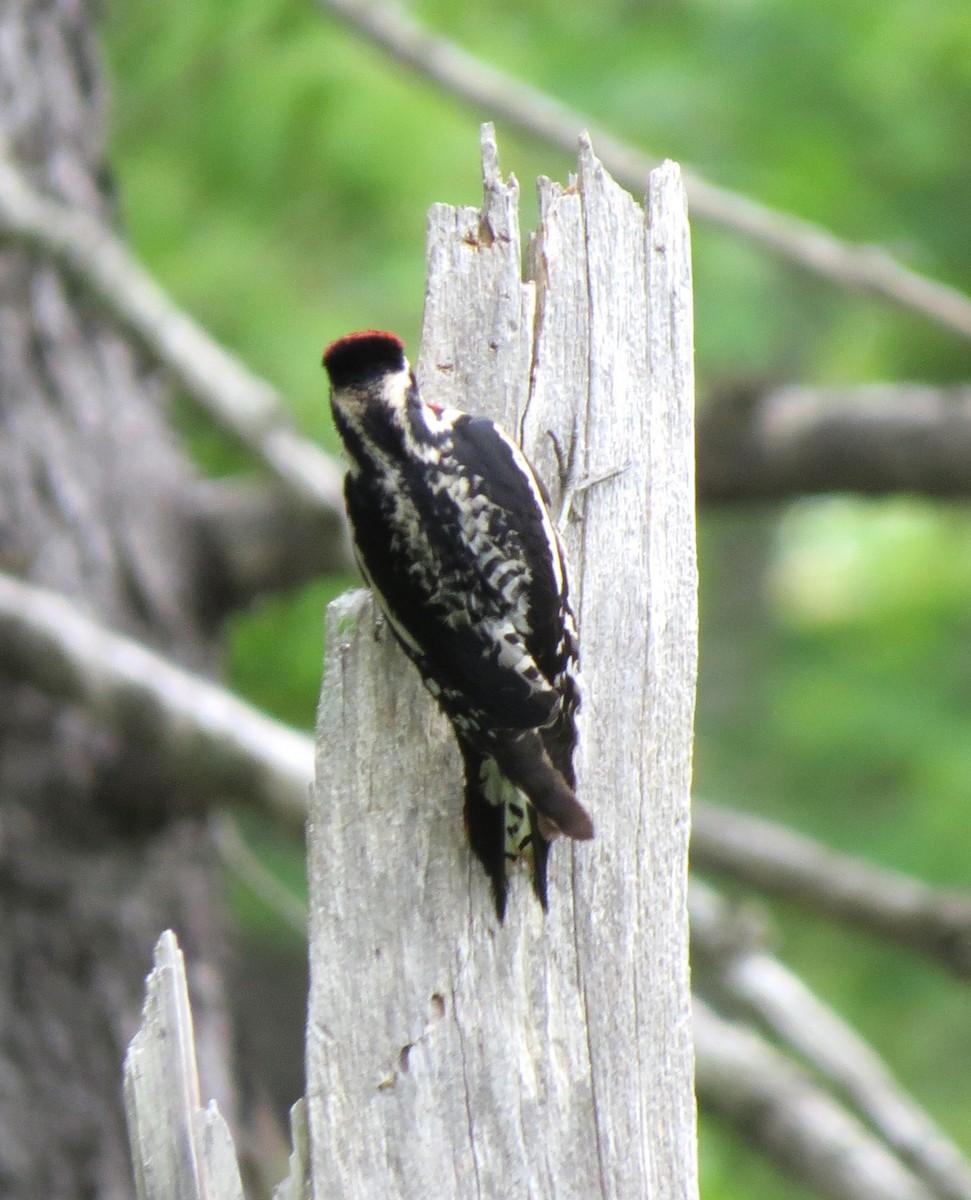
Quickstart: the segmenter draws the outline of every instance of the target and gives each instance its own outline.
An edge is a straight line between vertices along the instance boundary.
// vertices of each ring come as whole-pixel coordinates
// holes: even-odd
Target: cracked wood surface
[[[146,1200],[243,1200],[242,1186],[232,1137],[215,1101],[202,1106],[184,958],[173,931],[164,931],[155,948],[153,969],[146,979],[146,993],[141,1024],[129,1047],[124,1063],[124,1096],[137,1199]]]
[[[586,142],[581,144],[578,181],[565,188],[541,181],[540,224],[522,281],[516,184],[502,181],[489,131],[483,145],[485,198],[482,210],[436,207],[431,214],[425,319],[417,371],[427,399],[489,414],[517,432],[555,493],[560,492],[556,458],[570,459],[576,479],[624,468],[578,494],[565,532],[581,634],[584,697],[577,786],[598,827],[594,843],[553,845],[548,918],[531,897],[525,872],[514,873],[506,924],[497,925],[486,878],[464,844],[460,759],[448,729],[363,592],[342,597],[328,611],[325,672],[318,727],[317,778],[309,825],[311,984],[308,1042],[308,1109],[313,1193],[320,1198],[577,1198],[650,1196],[652,1200],[696,1200],[697,1187],[685,900],[690,762],[697,632],[693,510],[691,300],[687,225],[679,170],[667,163],[649,177],[646,212],[610,179]]]

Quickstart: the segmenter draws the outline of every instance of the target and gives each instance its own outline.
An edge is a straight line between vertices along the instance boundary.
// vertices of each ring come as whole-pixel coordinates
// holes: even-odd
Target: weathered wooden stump
[[[516,432],[554,494],[558,491],[557,447],[592,484],[577,496],[565,532],[580,627],[584,690],[577,788],[597,825],[593,844],[553,846],[549,914],[545,919],[523,879],[513,886],[505,926],[498,927],[484,876],[464,844],[459,758],[446,725],[363,593],[340,599],[329,609],[325,672],[318,727],[317,781],[310,822],[311,960],[308,1073],[311,1174],[319,1198],[611,1197],[694,1198],[697,1190],[685,894],[697,622],[694,524],[692,324],[688,229],[679,169],[668,162],[649,177],[646,211],[611,180],[584,141],[577,180],[566,188],[542,181],[540,228],[531,243],[523,281],[515,183],[501,180],[490,130],[483,139],[485,194],[482,209],[432,209],[424,329],[416,367],[426,399],[489,415]]]

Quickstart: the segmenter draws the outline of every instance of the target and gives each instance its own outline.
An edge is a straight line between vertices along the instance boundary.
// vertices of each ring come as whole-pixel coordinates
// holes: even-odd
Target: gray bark
[[[493,416],[525,434],[525,447],[551,481],[552,432],[582,474],[624,469],[580,495],[567,533],[581,633],[585,688],[577,789],[598,825],[593,844],[554,846],[547,919],[517,877],[505,926],[497,927],[485,877],[464,846],[461,811],[461,770],[450,732],[361,593],[331,607],[318,738],[318,775],[310,825],[311,1002],[308,1041],[308,1094],[313,1182],[319,1197],[648,1197],[697,1197],[686,939],[685,884],[696,627],[693,513],[690,277],[683,195],[677,169],[669,163],[651,176],[647,216],[582,146],[578,187],[541,186],[541,229],[531,255],[531,281],[521,282],[516,186],[501,182],[492,143],[486,138],[484,209],[432,210],[424,329],[417,370],[427,398]]]
[[[22,1200],[129,1197],[131,1186],[117,1071],[139,1010],[144,972],[160,929],[177,927],[193,966],[201,1055],[211,1091],[231,1113],[231,1090],[219,1064],[228,1062],[219,969],[222,940],[208,835],[197,817],[179,817],[170,778],[158,762],[126,745],[94,718],[5,675],[0,682],[0,1193]],[[214,666],[213,647],[197,620],[196,561],[180,505],[190,474],[163,422],[159,381],[95,304],[78,295],[56,267],[7,241],[0,248],[0,562],[4,569],[71,597],[94,616],[205,672]],[[0,148],[41,190],[106,221],[112,216],[103,186],[101,75],[84,5],[62,0],[15,0],[0,8]]]

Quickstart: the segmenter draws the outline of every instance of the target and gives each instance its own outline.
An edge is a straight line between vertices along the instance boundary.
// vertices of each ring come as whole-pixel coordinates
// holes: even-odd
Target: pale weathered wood
[[[464,845],[460,761],[449,731],[363,593],[331,606],[318,734],[317,784],[310,825],[311,998],[308,1043],[308,1102],[314,1195],[330,1198],[627,1198],[693,1200],[697,1196],[685,889],[696,621],[692,478],[691,319],[687,229],[679,171],[668,163],[650,178],[648,224],[641,207],[612,182],[584,143],[576,188],[541,184],[541,227],[530,253],[532,283],[521,284],[513,189],[501,184],[490,137],[484,139],[487,220],[472,211],[433,210],[426,317],[419,365],[423,387],[436,401],[487,412],[524,431],[526,448],[558,485],[551,429],[564,456],[576,437],[576,476],[622,470],[579,494],[567,532],[585,672],[577,787],[598,828],[594,843],[553,846],[549,917],[543,918],[523,874],[513,880],[506,924],[498,927],[483,873]]]
[[[499,172],[497,148],[491,126],[484,126],[481,144],[484,192],[482,209],[434,205],[429,215],[426,292],[421,344],[416,365],[425,398],[432,403],[453,404],[513,427],[526,402],[532,346],[535,288],[521,277],[518,186],[514,178],[504,181]]]
[[[638,952],[640,1025],[647,1068],[646,1121],[652,1131],[649,1196],[676,1195],[684,1179],[696,1190],[696,1148],[686,1132],[694,1129],[693,1054],[687,938],[687,867],[690,826],[690,789],[698,624],[694,515],[693,324],[690,245],[684,192],[677,165],[667,161],[650,175],[647,196],[648,373],[651,381],[648,497],[649,595],[646,613],[649,625],[648,668],[643,699],[648,755],[647,812],[639,858],[645,890],[641,912],[644,941]]]
[[[290,1108],[290,1122],[292,1151],[289,1157],[289,1168],[287,1176],[273,1191],[273,1200],[310,1200],[311,1194],[306,1099],[302,1098]]]
[[[146,981],[146,995],[141,1026],[130,1045],[124,1065],[125,1106],[138,1200],[242,1200],[243,1192],[231,1135],[215,1103],[201,1107],[192,1022],[183,957],[173,932],[165,931],[156,946],[153,969]]]

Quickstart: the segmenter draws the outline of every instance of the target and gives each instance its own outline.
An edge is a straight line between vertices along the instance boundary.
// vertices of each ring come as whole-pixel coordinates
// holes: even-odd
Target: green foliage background
[[[328,340],[354,327],[393,327],[415,346],[421,318],[425,213],[432,202],[478,202],[477,127],[490,112],[474,112],[397,67],[303,0],[109,0],[102,24],[114,83],[110,148],[127,232],[136,249],[178,301],[287,394],[303,430],[334,450],[318,356]],[[776,816],[833,844],[938,882],[968,885],[971,769],[971,542],[966,508],[903,497],[875,503],[838,496],[770,510],[705,512],[702,523],[703,638],[697,761],[698,789],[709,797]],[[656,154],[677,157],[715,180],[861,241],[885,244],[915,267],[971,291],[971,8],[961,0],[656,0],[652,3],[532,0],[426,0],[411,9],[430,28],[590,114],[590,118]],[[896,379],[965,381],[968,346],[925,323],[803,276],[738,240],[695,223],[697,361],[700,390],[738,378],[827,383]],[[887,948],[781,911],[777,916],[782,955],[862,1029],[958,1141],[971,1144],[971,1099],[966,1084],[971,1042],[967,990],[926,965]],[[350,581],[329,579],[233,622],[228,675],[240,692],[293,724],[311,727],[318,686],[323,602]],[[703,1141],[703,1192],[710,1199],[799,1194],[706,1123]],[[566,178],[571,162],[500,127],[500,153],[523,184],[528,228],[536,175]],[[194,451],[211,473],[252,469],[203,419],[181,404],[177,412]],[[268,852],[291,877],[295,862],[274,842]]]

